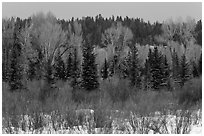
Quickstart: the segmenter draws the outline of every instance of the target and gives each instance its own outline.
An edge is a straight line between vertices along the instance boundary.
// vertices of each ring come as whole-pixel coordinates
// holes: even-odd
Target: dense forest
[[[186,22],[174,22],[171,20],[161,23],[156,22],[152,24],[145,22],[139,18],[134,19],[129,17],[123,18],[120,16],[107,18],[103,18],[100,14],[95,17],[85,17],[81,19],[61,20],[56,18],[50,12],[46,15],[40,13],[27,19],[13,18],[7,19],[3,19],[2,36],[3,40],[2,49],[2,53],[3,81],[8,82],[12,90],[25,88],[26,80],[43,79],[49,84],[53,84],[57,80],[70,80],[72,85],[84,88],[87,90],[93,90],[99,87],[99,80],[104,80],[116,75],[120,78],[126,78],[130,80],[130,85],[145,88],[148,86],[154,89],[158,89],[165,86],[171,87],[168,81],[172,78],[173,80],[178,82],[182,87],[188,79],[201,75],[202,68],[201,46],[202,48],[202,25],[201,20],[197,22],[189,18]]]
[[[2,76],[3,86],[2,90],[3,98],[3,117],[7,120],[11,118],[18,121],[16,115],[24,115],[29,114],[34,117],[37,124],[33,129],[37,129],[43,126],[41,119],[41,112],[51,114],[52,111],[58,111],[61,116],[66,114],[65,120],[68,122],[68,126],[75,126],[73,111],[77,109],[88,109],[90,108],[94,110],[94,119],[97,127],[106,127],[110,119],[106,117],[113,115],[108,112],[117,109],[127,112],[129,116],[129,111],[143,115],[150,115],[149,113],[157,111],[171,110],[172,104],[174,109],[180,109],[183,105],[188,106],[200,106],[202,99],[202,20],[196,21],[190,17],[185,20],[180,19],[174,20],[170,19],[162,22],[146,22],[140,18],[121,17],[121,16],[105,18],[100,14],[95,17],[71,18],[70,20],[58,19],[51,13],[38,13],[26,19],[22,19],[18,17],[2,18]],[[10,128],[7,122],[4,128]],[[6,133],[11,133],[12,131],[5,129]],[[182,133],[189,133],[186,130]]]

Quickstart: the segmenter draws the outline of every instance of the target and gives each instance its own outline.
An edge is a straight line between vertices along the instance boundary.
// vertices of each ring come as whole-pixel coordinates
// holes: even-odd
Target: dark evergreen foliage
[[[143,71],[144,78],[143,83],[143,85],[144,83],[143,88],[146,90],[150,88],[151,88],[151,79],[150,66],[149,59],[146,59]]]
[[[130,85],[132,86],[136,86],[138,88],[142,87],[141,86],[141,79],[140,75],[141,76],[139,68],[139,63],[138,54],[138,50],[134,45],[132,48],[132,52],[130,62],[129,68],[130,67],[129,71]]]
[[[73,63],[72,65],[73,61],[72,63],[72,57],[71,53],[70,53],[67,60],[66,65],[66,78],[67,80],[71,77],[72,73]]]
[[[85,39],[85,41],[83,45],[83,55],[82,72],[82,87],[87,90],[93,90],[97,88],[98,88],[99,84],[98,82],[97,67],[95,63],[95,54],[93,52],[93,46],[88,39],[89,38]]]
[[[198,77],[199,75],[198,67],[196,63],[194,62],[193,61],[192,67],[192,71],[193,77]]]
[[[172,58],[172,67],[173,77],[175,81],[179,78],[179,71],[180,67],[179,60],[177,53],[174,48]]]
[[[184,53],[181,57],[180,66],[180,72],[179,76],[180,82],[181,87],[183,87],[185,82],[189,79],[189,65],[186,59],[186,57]]]
[[[159,52],[157,47],[154,47],[154,49],[151,55],[151,58],[149,59],[150,67],[151,70],[150,71],[152,79],[151,80],[152,88],[155,89],[159,89],[162,83],[163,75],[164,71],[163,73],[162,64],[162,57],[163,57],[161,53]]]
[[[29,80],[33,80],[35,78],[36,74],[36,63],[29,61],[28,68],[29,66],[28,71],[28,78]]]
[[[45,81],[49,84],[47,85],[51,85],[55,83],[53,71],[53,67],[51,66],[51,62],[49,59],[49,61],[44,63],[45,72],[44,75]]]
[[[199,59],[198,68],[199,74],[202,75],[202,54],[201,54]]]
[[[195,34],[194,35],[196,36],[194,36],[196,40],[197,44],[201,45],[202,47],[202,24],[201,20],[199,20],[196,25],[195,30]]]
[[[62,80],[66,80],[65,66],[64,61],[63,61],[61,56],[58,54],[58,57],[57,55],[55,62],[56,60],[55,67],[55,77],[58,79]]]
[[[22,62],[21,57],[21,45],[19,43],[18,35],[20,31],[20,25],[18,20],[15,25],[14,34],[13,33],[14,43],[12,49],[11,56],[11,60],[9,76],[9,83],[11,91],[18,90],[16,89],[21,89],[23,86],[21,79],[22,81],[22,71],[21,60]]]
[[[170,73],[169,63],[168,65],[166,54],[163,58],[162,68],[163,74],[162,82],[162,86],[166,86],[167,88],[168,84],[168,81]]]
[[[101,72],[102,76],[103,79],[107,79],[108,77],[108,66],[106,58],[104,62],[104,67],[103,67]]]
[[[75,47],[74,52],[73,61],[72,65],[73,64],[70,71],[71,73],[71,86],[74,88],[79,87],[80,82],[79,81],[80,75],[80,71],[79,62],[77,56],[77,50]]]

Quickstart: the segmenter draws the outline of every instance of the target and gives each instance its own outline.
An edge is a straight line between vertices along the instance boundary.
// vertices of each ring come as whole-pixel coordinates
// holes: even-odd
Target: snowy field
[[[26,115],[20,117],[19,116],[20,120],[17,124],[18,127],[14,127],[14,123],[12,123],[12,120],[7,121],[3,117],[3,129],[2,133],[5,134],[7,133],[12,134],[105,134],[163,134],[202,134],[202,114],[201,110],[196,111],[192,112],[186,111],[176,111],[174,114],[170,113],[162,114],[159,112],[155,112],[155,114],[150,116],[146,117],[139,116],[131,112],[129,116],[130,117],[121,119],[122,118],[111,118],[114,116],[109,116],[112,121],[110,126],[106,126],[102,128],[96,128],[96,125],[94,121],[94,110],[85,109],[76,111],[77,118],[82,115],[84,116],[80,119],[84,122],[77,126],[70,126],[67,121],[63,120],[61,116],[57,115],[58,116],[52,116],[56,113],[53,112],[51,115],[41,114],[38,116],[41,118],[31,118],[30,116]],[[118,110],[114,113],[119,112]],[[38,128],[36,127],[38,124]]]

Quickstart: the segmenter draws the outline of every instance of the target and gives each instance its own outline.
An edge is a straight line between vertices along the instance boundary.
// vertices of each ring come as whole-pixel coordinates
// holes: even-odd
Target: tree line
[[[162,88],[172,89],[175,83],[182,87],[191,78],[200,76],[202,73],[202,56],[201,52],[202,42],[202,24],[201,20],[197,21],[190,19],[185,22],[175,22],[171,20],[161,23],[157,22],[153,23],[143,21],[143,19],[137,18],[136,19],[127,17],[123,18],[121,16],[106,18],[102,17],[100,14],[95,17],[84,17],[81,19],[69,19],[71,20],[58,19],[51,13],[44,14],[39,13],[27,19],[13,18],[3,19],[2,24],[2,77],[4,82],[8,82],[11,91],[26,88],[26,81],[39,80],[44,80],[50,86],[54,85],[57,80],[69,81],[69,83],[74,89],[83,88],[90,91],[99,88],[100,84],[99,80],[106,80],[114,76],[124,79],[129,79],[131,87],[158,90]],[[148,50],[147,57],[142,57],[138,54],[143,51],[138,48],[148,45]],[[169,56],[164,52],[169,51]]]

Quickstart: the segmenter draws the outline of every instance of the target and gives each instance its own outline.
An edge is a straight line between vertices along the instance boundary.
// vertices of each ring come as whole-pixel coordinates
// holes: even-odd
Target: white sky
[[[195,19],[196,21],[202,18],[202,2],[174,2],[170,3],[164,2],[165,3],[159,2],[132,2],[134,3],[128,2],[127,3],[121,2],[114,3],[112,2],[96,3],[92,3],[88,2],[84,3],[80,2],[76,3],[67,2],[47,2],[49,3],[41,2],[32,3],[30,2],[17,2],[19,3],[11,2],[7,3],[3,2],[2,7],[2,17],[10,18],[11,16],[25,18],[29,17],[33,14],[41,11],[46,13],[50,11],[58,18],[63,19],[71,19],[71,17],[77,18],[81,18],[83,16],[91,16],[95,17],[96,15],[100,14],[104,17],[111,17],[113,14],[116,18],[117,15],[124,17],[127,16],[136,18],[137,17],[142,18],[146,21],[154,22],[157,21],[162,22],[170,18],[176,19],[180,17],[184,20],[189,16]]]

